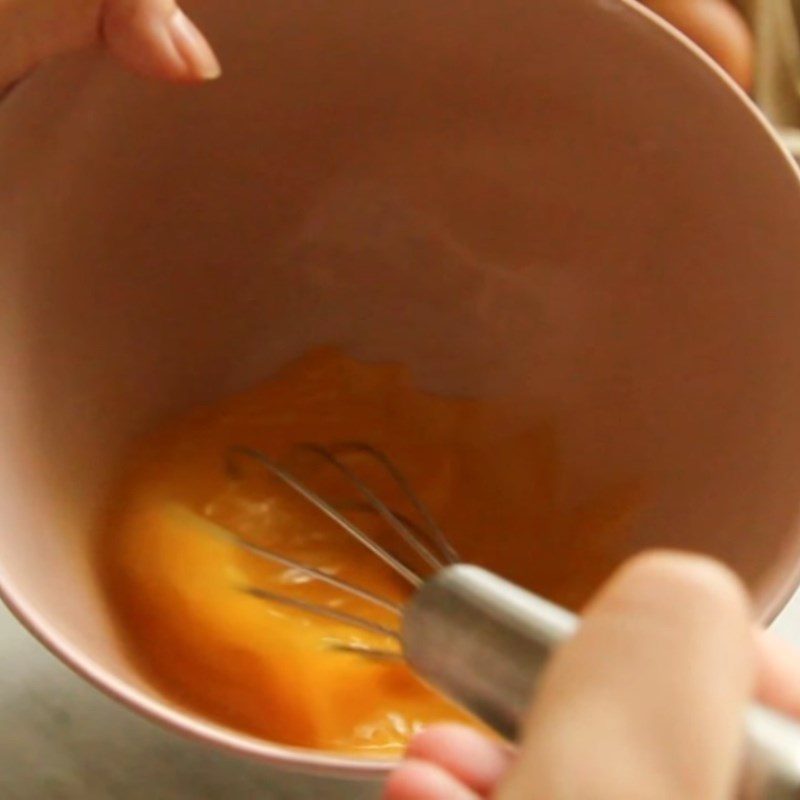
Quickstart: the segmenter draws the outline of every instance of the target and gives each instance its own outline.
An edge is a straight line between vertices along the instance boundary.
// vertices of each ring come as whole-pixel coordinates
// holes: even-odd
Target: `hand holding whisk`
[[[329,645],[334,649],[368,658],[404,659],[419,676],[509,740],[517,739],[524,711],[532,701],[540,673],[556,647],[574,634],[580,622],[575,615],[477,566],[461,563],[455,550],[396,464],[382,451],[366,443],[349,442],[326,447],[316,444],[302,444],[296,449],[315,458],[339,474],[352,489],[352,497],[341,503],[329,500],[261,450],[237,446],[228,452],[228,468],[233,478],[240,474],[243,459],[250,461],[287,486],[324,515],[403,579],[413,594],[403,606],[367,588],[248,540],[233,531],[228,536],[255,556],[284,566],[389,613],[396,619],[395,627],[378,623],[368,617],[254,586],[242,587],[255,597],[312,615],[325,617],[393,642],[395,647],[385,649],[339,642]],[[767,708],[753,706],[747,717],[747,744],[742,767],[739,797],[747,800],[800,798],[800,727]],[[353,456],[383,473],[406,500],[403,512],[384,500],[351,462]],[[352,521],[352,510],[372,514],[424,568],[425,572]],[[413,518],[404,509],[413,509]]]

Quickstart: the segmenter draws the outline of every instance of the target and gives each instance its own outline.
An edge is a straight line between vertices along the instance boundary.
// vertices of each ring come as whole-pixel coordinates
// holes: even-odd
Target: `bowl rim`
[[[211,746],[234,755],[247,757],[280,769],[312,776],[357,780],[379,779],[386,776],[400,759],[375,759],[293,747],[266,741],[202,719],[191,712],[174,708],[121,679],[86,655],[48,622],[14,585],[14,580],[0,567],[0,597],[19,622],[46,648],[74,672],[96,688],[132,711],[189,740]],[[739,99],[740,103],[775,146],[775,155],[783,159],[800,183],[800,169],[775,130],[745,91],[707,54],[684,34],[655,13],[635,0],[582,0],[611,13],[634,15],[647,22],[643,34],[664,38],[685,54],[681,57],[700,61]],[[777,579],[767,582],[758,615],[762,622],[770,623],[786,604],[800,584],[800,520],[796,542],[786,550],[784,560],[788,566]],[[0,93],[0,106],[4,104],[32,78],[27,76]]]

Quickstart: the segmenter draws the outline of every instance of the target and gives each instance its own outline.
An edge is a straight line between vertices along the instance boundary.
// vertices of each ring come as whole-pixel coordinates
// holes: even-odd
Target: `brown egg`
[[[644,4],[662,16],[692,39],[723,67],[745,90],[750,87],[753,75],[753,41],[751,33],[740,12],[727,0],[641,0]]]

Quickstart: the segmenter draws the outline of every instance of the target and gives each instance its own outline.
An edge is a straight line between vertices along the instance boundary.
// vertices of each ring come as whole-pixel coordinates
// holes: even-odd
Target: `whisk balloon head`
[[[375,446],[362,442],[340,442],[329,446],[312,443],[297,444],[292,454],[311,458],[338,474],[349,491],[344,498],[334,499],[313,487],[293,470],[259,449],[246,446],[231,446],[226,455],[226,470],[233,480],[241,479],[248,462],[290,489],[403,579],[415,591],[424,581],[427,575],[459,562],[459,556],[424,503],[396,463]],[[402,605],[368,588],[296,559],[232,531],[225,531],[230,539],[256,557],[296,571],[313,581],[325,584],[347,595],[389,612],[399,620],[403,612]],[[252,596],[319,617],[335,621],[368,633],[388,637],[400,643],[399,626],[390,627],[360,614],[353,614],[331,606],[254,586],[247,586],[242,589]],[[372,514],[419,565],[412,564],[410,559],[398,554],[397,549],[372,535],[354,521],[355,512]],[[332,650],[375,658],[397,658],[399,653],[346,642],[332,642],[329,646]],[[375,483],[364,475],[366,468],[389,481],[404,508],[383,498]]]

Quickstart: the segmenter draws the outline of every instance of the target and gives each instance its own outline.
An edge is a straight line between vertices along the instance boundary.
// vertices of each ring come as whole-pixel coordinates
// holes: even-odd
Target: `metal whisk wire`
[[[396,464],[377,448],[361,442],[342,442],[329,447],[308,443],[297,445],[295,451],[309,453],[335,468],[362,498],[362,502],[346,505],[350,509],[370,511],[383,520],[399,538],[433,570],[458,562],[458,555]],[[236,446],[229,449],[226,459],[228,473],[234,478],[241,478],[240,459],[245,458],[256,462],[272,476],[295,491],[403,578],[416,590],[425,579],[402,559],[375,540],[348,518],[342,510],[298,478],[294,473],[259,449],[245,446]],[[225,531],[226,536],[255,556],[289,568],[400,616],[402,612],[401,606],[363,587],[253,542],[234,532]],[[292,597],[256,587],[243,587],[245,592],[255,597],[343,623],[365,631],[399,639],[398,631],[363,617],[320,604]],[[422,520],[421,527],[384,502],[373,489],[342,457],[350,454],[365,456],[387,473]],[[382,658],[396,658],[398,654],[361,645],[336,642],[331,647],[336,650]]]
[[[402,614],[402,608],[397,604],[392,602],[373,592],[308,564],[293,559],[265,546],[251,542],[241,536],[221,528],[220,533],[239,546],[257,557],[297,571],[313,579],[331,586],[396,614]],[[251,587],[247,587],[246,591],[251,594],[255,594]]]
[[[335,467],[363,499],[363,503],[335,506],[261,451],[245,447],[232,448],[227,458],[231,475],[238,475],[237,459],[243,455],[263,465],[271,475],[288,485],[416,587],[423,584],[409,603],[403,608],[363,588],[251,542],[234,532],[224,531],[224,535],[256,555],[293,569],[389,610],[403,620],[402,631],[343,610],[256,587],[242,587],[244,591],[257,598],[337,621],[391,640],[392,646],[374,647],[348,638],[321,639],[329,650],[382,661],[405,661],[423,678],[506,737],[514,740],[520,732],[524,708],[529,705],[542,669],[554,648],[571,637],[578,628],[578,620],[569,612],[482,569],[456,563],[425,579],[348,519],[340,509],[372,510],[429,565],[459,560],[393,463],[373,446],[347,442],[328,448],[306,444],[299,449],[313,454]],[[771,710],[753,705],[747,715],[746,748],[738,796],[776,800],[800,795],[800,729]],[[423,520],[422,529],[382,501],[352,468],[340,459],[349,452],[369,457],[390,473]]]
[[[254,597],[265,600],[275,602],[317,615],[348,624],[361,629],[396,639],[400,637],[396,630],[369,620],[363,617],[311,602],[293,598],[256,587],[247,587],[244,591]]]
[[[411,487],[410,483],[394,462],[384,453],[373,446],[362,442],[344,442],[329,449],[331,453],[358,453],[369,456],[376,462],[381,465],[411,504],[424,524],[423,530],[433,545],[439,548],[442,559],[448,564],[454,564],[460,561],[459,555],[447,538],[430,511]],[[397,512],[389,510],[396,520],[400,521],[415,533],[420,534],[420,528],[401,514]],[[437,558],[437,568],[444,566]]]

